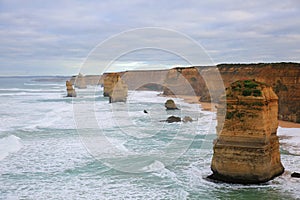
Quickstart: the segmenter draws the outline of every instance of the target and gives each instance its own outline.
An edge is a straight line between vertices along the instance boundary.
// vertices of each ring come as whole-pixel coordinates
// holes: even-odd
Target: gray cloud
[[[123,1],[119,0],[113,1],[72,1],[68,0],[56,1],[33,1],[1,0],[0,5],[0,64],[0,75],[4,75],[17,73],[22,74],[72,74],[77,73],[81,64],[90,51],[99,43],[113,35],[132,28],[149,27],[159,27],[173,29],[181,32],[193,38],[205,48],[215,63],[226,62],[251,62],[300,61],[299,53],[300,39],[300,4],[298,0],[276,1],[246,1],[230,0],[225,2],[220,0],[204,1],[191,0],[187,1],[157,1],[139,0]],[[178,41],[174,40],[174,45],[179,45]],[[142,54],[138,54],[140,58],[144,58]],[[127,45],[125,40],[123,45]]]

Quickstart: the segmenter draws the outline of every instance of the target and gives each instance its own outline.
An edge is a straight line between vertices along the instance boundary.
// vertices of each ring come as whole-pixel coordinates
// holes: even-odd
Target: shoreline
[[[180,98],[184,100],[185,102],[193,104],[199,104],[203,110],[208,111],[216,112],[216,108],[217,104],[215,103],[203,102],[199,101],[200,97],[201,96],[197,96],[179,95],[165,95],[163,96],[167,96],[175,98]],[[278,120],[279,123],[278,126],[284,128],[300,128],[300,123],[297,123],[288,121]]]

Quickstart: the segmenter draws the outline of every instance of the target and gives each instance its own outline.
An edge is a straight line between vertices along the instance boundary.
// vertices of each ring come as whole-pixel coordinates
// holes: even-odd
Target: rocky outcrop
[[[74,88],[73,87],[71,82],[70,81],[66,81],[67,93],[67,97],[76,97],[76,93]]]
[[[185,116],[182,120],[184,123],[191,122],[194,120],[190,117],[188,116]]]
[[[179,117],[173,116],[171,116],[167,118],[166,122],[171,123],[177,122],[181,122],[181,118]]]
[[[174,101],[175,100],[169,99],[165,102],[165,106],[166,110],[177,110],[178,109]]]
[[[296,178],[300,178],[300,173],[294,172],[291,174],[291,177]]]
[[[171,123],[178,122],[182,122],[186,123],[191,122],[194,120],[190,117],[189,116],[185,116],[182,120],[180,117],[175,116],[171,116],[166,119],[168,120],[163,120],[159,122],[166,122]]]
[[[277,112],[278,114],[278,98],[269,85],[252,80],[245,80],[232,83],[226,90],[227,108],[223,105],[218,107],[218,124],[217,128],[218,136],[214,143],[214,152],[211,167],[213,174],[210,178],[227,182],[240,183],[258,183],[265,182],[283,173],[284,169],[280,160],[279,145],[279,141],[276,133],[278,125]],[[220,119],[226,115],[224,125]]]

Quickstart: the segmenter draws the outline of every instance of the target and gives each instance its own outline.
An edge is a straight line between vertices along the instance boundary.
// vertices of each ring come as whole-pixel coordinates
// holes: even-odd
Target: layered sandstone
[[[109,93],[109,101],[110,103],[119,102],[126,102],[128,93],[128,87],[120,77],[117,82],[113,87],[111,91]]]
[[[259,64],[223,64],[217,65],[226,88],[233,82],[238,80],[255,79],[261,82],[264,82],[271,86],[279,98],[279,119],[289,121],[300,123],[300,64],[296,63],[274,63],[266,64],[263,63]],[[175,68],[170,70],[166,77],[165,82],[164,94],[167,95],[173,94],[178,95],[191,95],[190,87],[193,87],[192,95],[201,96],[201,101],[206,102],[218,102],[218,97],[211,97],[210,94],[219,94],[218,88],[210,87],[209,91],[204,77],[212,82],[216,81],[210,72],[214,67],[205,66],[201,67]]]
[[[174,68],[169,70],[129,71],[114,73],[106,73],[101,76],[84,76],[86,84],[103,84],[104,88],[106,88],[106,83],[109,85],[110,80],[104,83],[105,76],[112,79],[115,75],[112,74],[118,74],[127,85],[129,90],[159,90],[163,89],[163,94],[168,95],[178,95],[201,96],[200,101],[207,102],[218,102],[220,93],[222,89],[218,87],[218,81],[214,75],[216,67],[204,66],[200,67]],[[238,80],[255,79],[261,82],[264,82],[271,86],[279,98],[279,119],[287,121],[297,122],[300,123],[300,64],[296,63],[275,63],[265,64],[221,64],[217,66],[223,80],[223,84],[227,87],[233,82]],[[108,96],[108,92],[104,92],[104,95]],[[205,81],[209,79],[210,85]],[[75,78],[70,79],[75,81]]]
[[[67,93],[67,97],[76,97],[76,93],[74,88],[73,87],[71,82],[70,81],[66,81]]]
[[[75,87],[79,89],[83,89],[87,88],[87,84],[86,83],[85,78],[80,72],[79,74],[76,78],[76,80],[74,84]]]
[[[113,89],[118,82],[119,79],[120,81],[120,74],[118,73],[106,73],[108,74],[104,74],[103,87],[103,95],[106,97],[110,97],[108,96],[112,93]]]
[[[91,86],[99,85],[103,84],[103,79],[101,75],[85,75],[79,74],[79,75],[71,77],[70,82],[76,87],[80,89],[81,87],[85,88],[88,85],[93,85]]]
[[[279,145],[279,141],[276,133],[278,125],[278,98],[269,85],[252,80],[245,80],[232,83],[226,90],[226,102],[227,106],[219,106],[217,114],[218,116],[218,124],[217,128],[218,136],[214,143],[214,153],[211,166],[213,173],[212,178],[226,182],[241,183],[258,183],[265,182],[283,173],[284,169],[280,160]],[[225,115],[224,127],[221,119]]]
[[[110,103],[117,102],[126,102],[128,91],[128,86],[121,78],[120,74],[118,73],[109,73],[102,75],[104,76],[103,85],[104,86],[103,91],[103,95],[109,97],[109,101]]]

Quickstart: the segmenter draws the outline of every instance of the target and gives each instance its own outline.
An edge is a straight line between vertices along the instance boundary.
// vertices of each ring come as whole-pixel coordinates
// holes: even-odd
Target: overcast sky
[[[18,0],[0,0],[0,75],[64,75],[77,74],[81,65],[91,50],[100,43],[112,36],[131,29],[147,27],[158,27],[170,29],[183,33],[198,42],[212,59],[214,64],[225,63],[279,62],[284,61],[300,62],[300,0],[256,0],[252,1],[222,0],[189,0],[185,1],[167,0],[121,0],[111,1],[99,0],[95,1],[71,0],[50,1]],[[143,61],[143,51],[136,54],[140,59],[128,61],[129,59],[120,62],[115,66],[128,65],[147,65],[147,61]],[[181,65],[182,61],[177,63],[171,56],[169,65]],[[165,61],[156,66],[168,65],[168,60],[161,59]],[[179,42],[174,38],[174,45]]]

